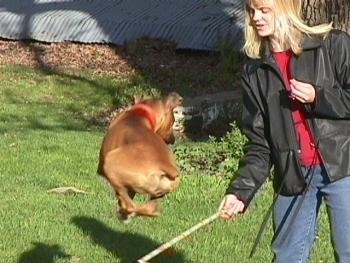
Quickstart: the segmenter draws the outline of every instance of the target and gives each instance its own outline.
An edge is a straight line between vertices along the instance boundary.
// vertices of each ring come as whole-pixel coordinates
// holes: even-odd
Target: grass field
[[[111,78],[102,78],[87,74],[75,75],[50,74],[31,69],[3,64],[0,68],[0,130],[1,134],[0,149],[0,194],[0,262],[9,263],[15,262],[22,263],[79,262],[90,263],[119,262],[124,263],[133,262],[215,212],[228,182],[227,179],[213,176],[182,174],[182,181],[178,190],[164,198],[161,217],[155,218],[136,218],[128,224],[121,224],[116,217],[116,202],[110,188],[96,173],[98,154],[105,127],[94,127],[89,120],[93,116],[116,103],[120,105],[127,102],[135,92],[153,92],[142,82],[130,85],[127,80]],[[273,258],[269,248],[271,236],[271,222],[254,258],[249,259],[248,255],[265,213],[272,200],[271,186],[267,183],[245,216],[239,218],[234,222],[217,220],[194,233],[151,261],[156,262],[230,263],[239,262],[268,262]],[[334,262],[332,254],[325,214],[323,210],[320,228],[320,233],[311,262],[326,263]],[[48,193],[48,190],[58,187],[75,187],[86,192],[86,194],[73,193],[69,194]]]

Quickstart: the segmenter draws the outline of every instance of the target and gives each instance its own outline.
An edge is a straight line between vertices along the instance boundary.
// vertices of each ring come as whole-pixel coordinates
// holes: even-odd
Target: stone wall
[[[223,136],[230,128],[230,123],[239,119],[241,111],[241,94],[236,91],[231,92],[223,92],[191,98],[184,98],[184,107],[179,107],[175,109],[175,119],[174,130],[189,136],[197,136],[201,137],[210,135],[215,136]]]

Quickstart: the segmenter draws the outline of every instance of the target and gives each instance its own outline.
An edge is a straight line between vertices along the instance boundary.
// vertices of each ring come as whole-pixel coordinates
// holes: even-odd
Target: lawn
[[[227,177],[209,176],[204,172],[183,173],[180,188],[163,199],[161,216],[157,218],[135,218],[128,224],[121,224],[116,217],[116,201],[108,184],[96,174],[99,147],[106,127],[92,125],[91,119],[99,113],[116,105],[125,105],[135,93],[156,93],[158,89],[150,87],[141,77],[131,80],[97,76],[88,72],[65,74],[43,71],[26,67],[3,64],[0,68],[0,130],[1,134],[0,149],[0,188],[1,192],[0,207],[0,262],[8,263],[15,262],[21,263],[80,262],[88,263],[105,262],[133,262],[215,212],[222,197],[228,181]],[[272,257],[269,247],[271,236],[271,222],[253,259],[248,257],[265,212],[272,200],[271,184],[267,183],[263,188],[245,216],[239,218],[233,222],[218,220],[200,229],[165,252],[151,260],[151,262],[192,262],[200,263],[269,262]],[[330,246],[329,230],[323,210],[320,228],[320,234],[312,259],[313,263],[334,262]],[[74,187],[86,193],[53,193],[47,191],[58,187]],[[195,146],[197,142],[185,142],[189,150]],[[179,140],[174,147],[180,147],[183,143]]]

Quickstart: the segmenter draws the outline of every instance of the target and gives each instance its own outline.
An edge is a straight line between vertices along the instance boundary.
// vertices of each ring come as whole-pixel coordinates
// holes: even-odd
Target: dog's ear
[[[175,92],[170,92],[166,98],[166,103],[165,103],[168,109],[172,110],[177,107],[183,105],[183,99],[179,94]]]

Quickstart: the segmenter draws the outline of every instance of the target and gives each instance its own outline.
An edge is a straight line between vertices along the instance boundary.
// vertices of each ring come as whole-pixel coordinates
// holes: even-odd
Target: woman
[[[301,16],[301,0],[247,0],[245,38],[243,50],[250,59],[244,67],[242,75],[243,97],[242,130],[249,140],[245,147],[245,154],[220,206],[221,218],[232,219],[246,209],[254,195],[270,174],[271,169],[274,173],[273,180],[276,196],[274,208],[274,225],[275,233],[272,245],[275,263],[307,262],[315,236],[318,215],[321,203],[325,202],[329,209],[335,256],[338,262],[350,263],[350,164],[350,38],[346,33],[332,29],[331,23],[310,27],[303,23]]]

